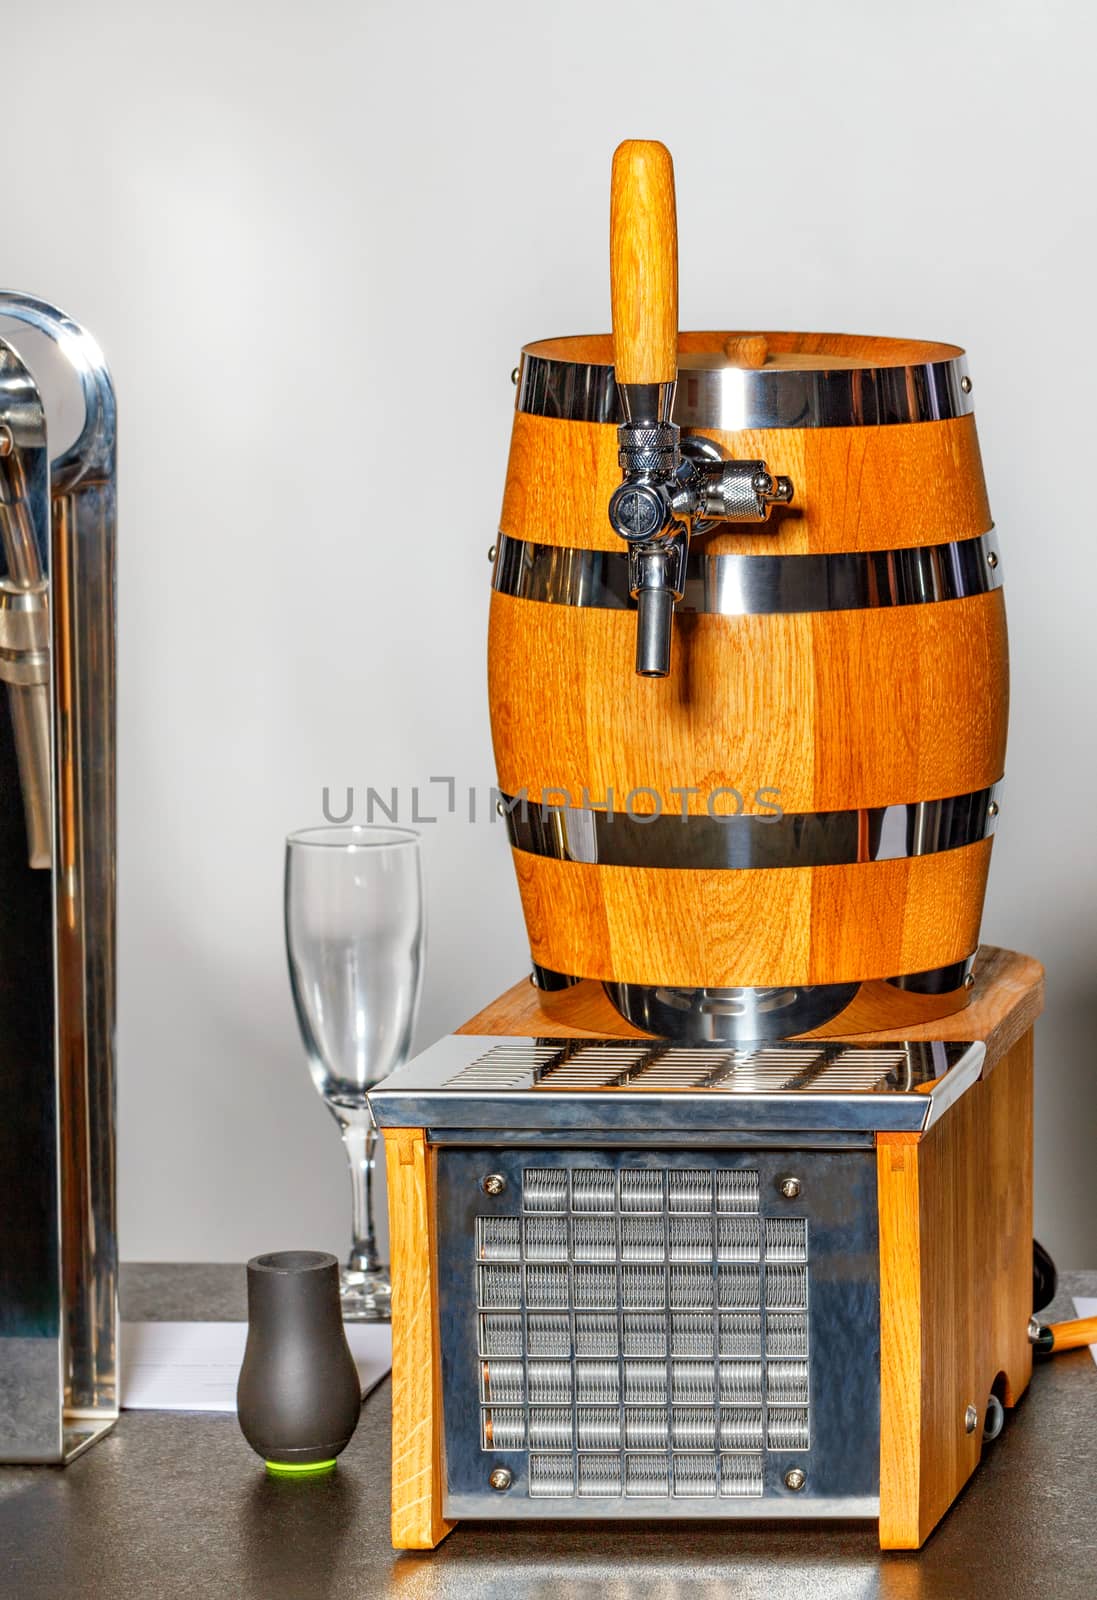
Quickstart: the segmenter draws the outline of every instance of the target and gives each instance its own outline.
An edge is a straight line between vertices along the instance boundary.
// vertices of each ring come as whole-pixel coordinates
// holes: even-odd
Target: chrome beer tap
[[[774,505],[789,503],[794,492],[790,478],[771,474],[763,461],[723,460],[716,446],[702,439],[681,444],[680,429],[672,420],[677,382],[677,242],[673,168],[668,150],[656,141],[625,141],[614,155],[611,208],[611,289],[615,369],[622,419],[617,432],[622,480],[609,501],[610,525],[628,544],[630,591],[637,604],[636,672],[643,677],[667,677],[670,667],[671,622],[675,603],[683,598],[690,531],[703,532],[715,521],[764,523]]]
[[[791,502],[793,490],[790,478],[771,474],[763,460],[724,460],[706,439],[688,440],[683,448],[678,427],[672,422],[643,423],[629,420],[618,427],[619,457],[624,479],[609,501],[609,517],[614,530],[629,543],[630,591],[637,602],[636,672],[642,676],[663,677],[669,675],[671,626],[674,604],[683,597],[690,528],[704,533],[715,521],[764,522],[774,505]],[[618,385],[622,405],[628,412],[635,403],[631,390],[650,386]],[[661,385],[672,405],[675,385]]]
[[[671,619],[675,602],[683,597],[689,530],[681,515],[689,515],[689,497],[679,477],[687,462],[680,452],[680,429],[670,419],[675,383],[647,384],[618,383],[619,395],[626,420],[618,426],[619,461],[624,479],[609,501],[609,518],[616,533],[627,541],[629,554],[629,588],[637,604],[636,672],[644,676],[665,677],[669,671]]]

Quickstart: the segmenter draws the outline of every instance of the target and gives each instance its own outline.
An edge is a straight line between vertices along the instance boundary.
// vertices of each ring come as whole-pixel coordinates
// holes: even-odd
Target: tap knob
[[[702,519],[742,522],[766,520],[774,506],[790,503],[793,497],[793,485],[790,478],[770,472],[765,462],[735,459],[716,463],[706,462],[698,469],[692,509]]]

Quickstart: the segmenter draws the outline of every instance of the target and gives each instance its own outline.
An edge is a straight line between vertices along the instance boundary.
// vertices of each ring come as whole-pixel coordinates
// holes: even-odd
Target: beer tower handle
[[[612,171],[610,232],[611,286],[614,361],[621,415],[618,437],[623,480],[608,504],[611,524],[629,546],[629,589],[637,604],[636,672],[644,677],[665,677],[669,674],[674,603],[683,593],[688,530],[675,514],[674,500],[681,461],[678,430],[671,420],[677,373],[677,235],[673,164],[667,148],[654,141],[625,141],[615,152]]]
[[[615,152],[612,168],[610,234],[612,328],[617,383],[625,386],[674,385],[677,375],[678,307],[677,225],[673,165],[669,151],[659,142],[632,140],[623,142]]]
[[[773,505],[788,503],[794,490],[789,478],[771,475],[763,461],[728,460],[704,442],[688,441],[684,460],[679,429],[672,419],[678,367],[677,227],[673,167],[670,155],[662,143],[626,140],[614,154],[611,185],[610,262],[614,362],[619,401],[618,449],[623,479],[609,500],[609,522],[628,547],[630,593],[637,605],[636,673],[658,679],[669,675],[675,604],[684,597],[690,531],[704,532],[713,520],[764,523]],[[760,351],[753,358],[765,364],[765,340]]]

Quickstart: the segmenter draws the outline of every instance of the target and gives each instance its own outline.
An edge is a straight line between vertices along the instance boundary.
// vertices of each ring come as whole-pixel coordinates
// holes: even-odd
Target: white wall
[[[0,279],[54,299],[94,330],[110,356],[121,398],[120,1076],[122,1249],[129,1258],[230,1258],[299,1242],[344,1248],[345,1196],[336,1131],[307,1080],[287,994],[280,922],[282,834],[320,818],[321,787],[409,785],[441,773],[484,789],[492,779],[483,664],[488,571],[514,399],[508,376],[525,339],[606,327],[609,156],[622,136],[663,137],[678,165],[683,325],[829,328],[953,339],[970,349],[986,468],[1005,552],[1015,675],[1009,778],[983,934],[1040,955],[1049,967],[1049,1009],[1039,1034],[1038,1228],[1062,1262],[1093,1265],[1097,1242],[1089,1178],[1097,1120],[1093,709],[1097,696],[1092,466],[1093,360],[1092,8],[1082,4],[693,3],[376,3],[18,3],[0,0],[4,177]],[[432,933],[421,1040],[435,1038],[524,971],[527,960],[509,861],[499,830],[450,821],[425,829]]]

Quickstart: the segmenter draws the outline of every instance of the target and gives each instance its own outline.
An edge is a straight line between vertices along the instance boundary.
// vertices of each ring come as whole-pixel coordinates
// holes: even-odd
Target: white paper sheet
[[[120,1340],[122,1408],[142,1409],[234,1412],[237,1381],[245,1347],[247,1324],[228,1322],[122,1322]],[[391,1369],[391,1328],[388,1324],[345,1323],[345,1331],[360,1374],[363,1395],[367,1394]]]
[[[1097,1298],[1086,1298],[1075,1297],[1074,1302],[1077,1318],[1087,1318],[1097,1316]],[[1096,1363],[1097,1361],[1097,1344],[1092,1344],[1088,1347]]]

